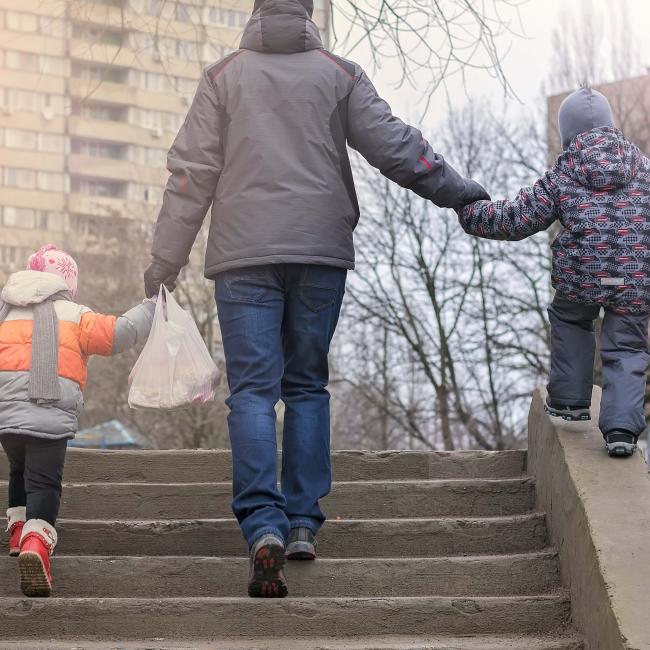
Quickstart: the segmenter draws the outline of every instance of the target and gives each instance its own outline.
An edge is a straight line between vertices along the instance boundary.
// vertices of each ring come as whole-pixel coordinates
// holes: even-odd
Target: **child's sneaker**
[[[631,456],[636,452],[638,436],[624,430],[613,430],[605,435],[605,439],[606,447],[610,456],[624,457]]]
[[[316,541],[313,533],[308,527],[297,527],[291,529],[287,543],[286,552],[287,559],[292,560],[301,560],[312,561],[316,559]]]
[[[558,405],[554,404],[548,399],[547,399],[544,406],[546,412],[553,417],[559,417],[566,421],[591,421],[590,406],[583,407],[572,405]]]
[[[249,596],[255,598],[285,598],[288,594],[288,589],[283,570],[285,562],[285,547],[283,541],[274,534],[262,535],[253,546],[250,556],[250,570],[248,588]]]
[[[57,541],[57,532],[47,521],[34,519],[27,522],[24,527],[20,548],[20,554],[18,559],[21,577],[21,588],[24,595],[30,597],[49,597],[51,593],[52,578],[50,572],[50,557]]]
[[[26,520],[26,509],[23,505],[22,507],[15,507],[7,509],[7,518],[8,522],[7,529],[9,533],[9,554],[12,558],[18,556],[20,552],[20,542],[24,525]]]

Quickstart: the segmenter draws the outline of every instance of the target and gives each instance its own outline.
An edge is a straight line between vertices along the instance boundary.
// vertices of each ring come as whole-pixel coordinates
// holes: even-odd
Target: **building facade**
[[[0,0],[0,281],[7,273],[24,267],[27,254],[43,243],[53,242],[73,252],[92,255],[124,253],[125,243],[133,239],[133,227],[139,228],[144,242],[158,211],[166,178],[166,153],[187,112],[203,67],[236,48],[243,28],[250,16],[251,0]],[[327,2],[316,0],[315,19],[326,37],[328,25]]]

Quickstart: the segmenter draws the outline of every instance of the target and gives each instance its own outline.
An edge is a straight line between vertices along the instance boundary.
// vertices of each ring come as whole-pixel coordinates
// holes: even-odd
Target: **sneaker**
[[[15,507],[7,509],[7,518],[8,522],[7,529],[9,533],[9,556],[16,557],[20,554],[20,542],[26,517],[26,508],[24,507]]]
[[[552,417],[559,417],[566,421],[591,421],[590,406],[583,407],[572,405],[559,405],[553,404],[548,398],[544,406],[546,412]]]
[[[291,529],[286,548],[286,557],[290,560],[303,560],[312,561],[316,559],[316,541],[314,533],[308,527],[297,527]]]
[[[283,542],[277,535],[267,534],[258,539],[253,546],[250,556],[250,570],[248,586],[248,593],[251,598],[285,598],[288,594],[288,588],[283,569],[285,562],[285,547]]]
[[[24,595],[30,597],[50,597],[52,589],[52,579],[50,571],[50,557],[57,541],[57,535],[55,529],[47,522],[43,520],[30,520],[24,525],[20,548],[20,553],[18,560],[21,578],[21,589]]]
[[[623,430],[613,430],[605,435],[605,441],[606,447],[610,456],[624,457],[631,456],[636,452],[638,436]]]

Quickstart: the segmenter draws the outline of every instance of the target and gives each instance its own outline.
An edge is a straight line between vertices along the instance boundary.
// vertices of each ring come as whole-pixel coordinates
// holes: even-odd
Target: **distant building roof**
[[[79,431],[74,439],[69,442],[70,447],[88,448],[97,449],[141,449],[150,447],[142,437],[131,432],[119,420],[111,420],[93,427],[84,429]]]

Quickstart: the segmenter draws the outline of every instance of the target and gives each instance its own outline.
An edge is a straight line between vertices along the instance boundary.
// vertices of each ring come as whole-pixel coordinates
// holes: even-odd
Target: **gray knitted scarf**
[[[44,301],[33,305],[33,320],[32,347],[29,390],[29,399],[41,403],[55,402],[61,400],[61,393],[58,375],[59,324],[53,303],[60,300],[67,301],[71,300],[69,292],[62,291],[51,296]],[[0,324],[5,321],[13,306],[0,300]]]

